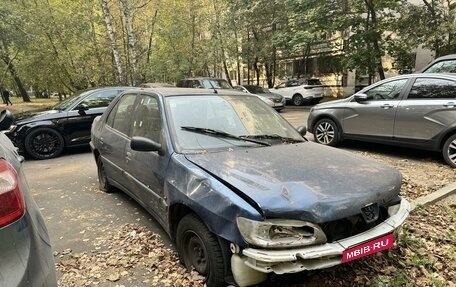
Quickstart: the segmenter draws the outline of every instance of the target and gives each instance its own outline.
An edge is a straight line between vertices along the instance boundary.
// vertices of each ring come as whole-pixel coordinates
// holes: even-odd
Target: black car
[[[36,204],[29,189],[23,170],[22,163],[23,157],[19,155],[11,142],[4,134],[0,132],[0,286],[14,287],[25,286],[48,287],[57,287],[57,281],[49,235],[39,208]],[[11,115],[6,109],[0,113],[0,130],[8,129],[11,123],[10,119]]]
[[[132,87],[106,87],[82,91],[71,97],[65,100],[48,110],[40,112],[20,114],[16,115],[16,120],[8,131],[5,132],[8,136],[19,149],[19,152],[37,159],[49,159],[59,156],[65,148],[84,145],[88,145],[90,138],[90,128],[95,117],[102,114],[116,95]]]

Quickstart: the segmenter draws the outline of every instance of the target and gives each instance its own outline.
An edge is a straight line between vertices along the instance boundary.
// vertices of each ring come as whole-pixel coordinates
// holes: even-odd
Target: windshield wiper
[[[292,143],[303,142],[303,140],[295,139],[297,138],[285,137],[281,136],[277,134],[266,134],[262,135],[252,135],[240,136],[244,138],[255,139],[273,139],[280,140],[284,143]]]
[[[265,146],[269,146],[272,145],[268,143],[263,141],[247,138],[249,137],[243,136],[238,136],[218,130],[207,128],[196,127],[188,126],[181,126],[181,129],[184,130],[192,132],[198,133],[215,137],[233,139],[241,141],[250,142],[258,144]]]

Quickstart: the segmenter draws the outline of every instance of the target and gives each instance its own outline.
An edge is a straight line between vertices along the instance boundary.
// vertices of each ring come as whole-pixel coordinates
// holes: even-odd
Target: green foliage
[[[89,87],[120,84],[119,70],[123,71],[127,84],[142,82],[174,82],[184,76],[223,76],[226,66],[232,76],[243,69],[245,78],[254,83],[261,77],[266,76],[269,86],[274,85],[274,79],[285,75],[285,71],[280,71],[277,64],[283,59],[295,60],[312,58],[320,54],[317,63],[325,65],[324,73],[331,73],[357,69],[371,76],[383,73],[382,57],[388,54],[395,58],[394,66],[401,74],[413,70],[413,49],[420,45],[432,49],[439,55],[456,52],[456,4],[454,0],[439,1],[423,0],[423,5],[413,5],[404,0],[257,0],[253,1],[239,0],[137,0],[107,1],[114,39],[114,43],[110,40],[100,0],[45,0],[23,1],[2,0],[0,4],[0,55],[7,55],[27,89],[68,92]],[[6,73],[6,64],[0,60],[0,77],[9,84],[14,84],[10,73]],[[133,35],[127,35],[125,7],[127,3],[130,8]],[[114,61],[114,49],[119,54],[119,64]],[[129,36],[134,36],[136,43],[129,42]],[[137,55],[136,63],[132,57],[133,49]]]

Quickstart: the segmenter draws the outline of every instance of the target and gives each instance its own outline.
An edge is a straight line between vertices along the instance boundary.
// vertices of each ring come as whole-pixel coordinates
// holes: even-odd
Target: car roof
[[[184,78],[181,80],[225,80],[227,79],[216,77],[193,77],[189,78]]]
[[[176,96],[205,95],[248,95],[240,91],[233,89],[215,89],[217,90],[212,89],[190,88],[178,88],[180,87],[172,88],[165,87],[161,88],[138,88],[133,91],[128,92],[149,92],[158,94],[164,97]]]

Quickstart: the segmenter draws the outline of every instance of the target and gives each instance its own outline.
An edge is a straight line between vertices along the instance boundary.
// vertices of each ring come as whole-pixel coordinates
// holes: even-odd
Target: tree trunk
[[[376,61],[377,71],[379,75],[381,80],[385,79],[384,68],[383,69],[382,58],[382,54],[379,43],[381,37],[378,31],[377,30],[377,21],[375,7],[373,1],[374,0],[365,0],[365,2],[369,12],[368,15],[370,14],[372,22],[372,28],[375,34],[375,36],[372,42],[376,59]]]
[[[116,38],[113,27],[111,21],[111,16],[108,5],[108,0],[100,0],[100,4],[102,8],[105,22],[108,36],[110,41],[111,50],[113,55],[115,67],[116,67],[118,77],[120,85],[125,85],[126,83],[126,78],[122,68],[122,65],[120,59],[119,52],[117,48],[116,42]]]
[[[3,61],[7,66],[8,70],[13,78],[16,84],[20,94],[24,102],[31,102],[29,95],[28,95],[20,78],[18,75],[14,66],[8,55],[6,54],[6,50],[5,50],[1,57]]]
[[[132,13],[129,5],[128,0],[120,0],[121,5],[122,3],[122,8],[125,19],[125,25],[127,36],[127,48],[130,54],[132,77],[131,76],[132,81],[132,85],[136,86],[138,78],[138,64],[136,48],[136,41],[133,29],[133,22]]]
[[[225,74],[226,78],[231,85],[231,80],[226,60],[225,48],[221,31],[219,15],[221,14],[219,10],[216,8],[220,6],[218,5],[217,5],[215,0],[213,2],[215,15],[217,34],[218,39],[219,39],[222,56],[222,60]]]

